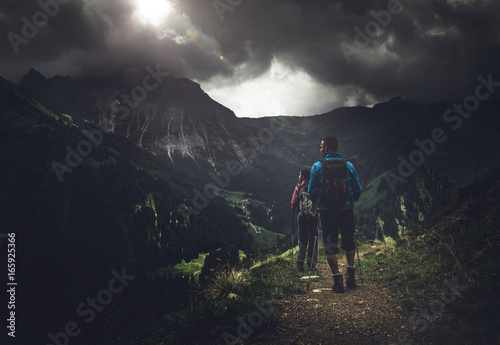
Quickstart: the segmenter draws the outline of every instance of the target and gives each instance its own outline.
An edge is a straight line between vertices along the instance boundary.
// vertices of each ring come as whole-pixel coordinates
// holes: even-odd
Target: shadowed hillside
[[[0,104],[0,136],[1,144],[0,161],[3,167],[0,176],[3,192],[0,201],[2,232],[15,232],[17,240],[17,261],[19,286],[18,325],[33,325],[30,332],[24,332],[20,338],[33,337],[25,340],[47,341],[49,330],[63,329],[66,322],[75,319],[75,308],[83,301],[100,290],[112,276],[111,271],[124,272],[137,278],[123,294],[125,302],[114,305],[108,310],[111,316],[97,320],[81,338],[102,333],[109,327],[116,329],[141,320],[147,320],[160,310],[176,309],[190,300],[184,296],[173,298],[177,290],[171,289],[165,294],[159,287],[168,283],[155,280],[156,269],[197,258],[198,254],[225,247],[248,248],[247,230],[222,198],[214,199],[206,209],[191,218],[188,225],[178,207],[184,200],[184,195],[193,185],[170,172],[164,162],[124,138],[102,132],[91,124],[50,110],[39,103],[20,94],[14,85],[2,80]],[[169,284],[174,287],[178,278]]]
[[[498,174],[496,168],[460,191],[448,214],[444,213],[441,233],[429,221],[448,204],[455,186],[467,178],[467,171],[490,166],[498,156],[498,104],[483,104],[472,117],[432,150],[423,163],[397,184],[387,178],[400,173],[400,157],[408,160],[418,146],[414,140],[425,140],[434,127],[443,126],[442,115],[451,104],[422,105],[396,98],[372,108],[359,107],[343,108],[311,117],[277,117],[257,119],[237,119],[231,111],[211,100],[196,84],[185,79],[169,79],[143,102],[129,109],[129,116],[119,122],[110,111],[108,102],[129,91],[105,86],[93,90],[68,78],[46,79],[33,70],[20,87],[0,78],[0,152],[2,192],[0,214],[5,233],[16,233],[19,294],[18,325],[33,325],[30,332],[21,334],[26,342],[48,342],[51,334],[63,342],[65,325],[75,319],[82,332],[71,344],[112,344],[122,334],[127,341],[139,334],[144,343],[163,340],[167,331],[173,344],[187,334],[194,341],[212,341],[241,313],[250,312],[255,300],[279,300],[303,290],[284,258],[268,263],[267,253],[280,254],[290,249],[290,198],[300,169],[313,164],[318,157],[320,140],[327,135],[338,135],[340,152],[356,166],[364,191],[355,209],[359,239],[397,241],[392,261],[412,257],[411,263],[437,259],[440,265],[430,266],[432,275],[444,269],[461,275],[481,291],[498,284],[493,273],[497,268],[489,248],[496,254],[495,226],[498,201],[489,190]],[[423,271],[410,274],[394,273],[405,284],[426,291],[428,287],[414,283],[424,275]],[[212,335],[192,334],[179,320],[189,325],[201,324],[200,329]],[[474,229],[485,242],[471,243],[469,230]],[[472,315],[494,299],[487,293]],[[385,269],[393,273],[396,266],[409,267],[404,260]],[[449,224],[462,230],[456,241]],[[492,325],[481,324],[480,328],[489,333]],[[438,251],[420,252],[437,245]],[[473,254],[467,252],[466,245],[473,245]],[[94,295],[101,304],[92,306]],[[121,281],[123,290],[112,284]]]

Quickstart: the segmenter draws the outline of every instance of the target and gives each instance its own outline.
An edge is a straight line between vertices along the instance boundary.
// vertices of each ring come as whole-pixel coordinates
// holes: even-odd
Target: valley
[[[212,280],[220,274],[234,274],[227,267],[260,267],[272,271],[266,257],[290,252],[292,244],[290,200],[299,170],[312,165],[319,157],[319,143],[325,136],[336,135],[340,142],[339,150],[356,168],[364,191],[355,209],[357,236],[363,241],[397,241],[425,227],[451,200],[454,189],[467,179],[469,172],[493,165],[499,158],[500,141],[497,135],[500,104],[483,102],[464,125],[449,133],[445,141],[441,134],[432,148],[426,139],[432,126],[443,121],[442,114],[454,105],[448,103],[422,104],[396,97],[375,106],[340,108],[324,114],[300,117],[283,115],[263,118],[237,118],[231,110],[214,101],[195,83],[186,79],[166,77],[141,101],[129,106],[127,116],[119,116],[108,101],[131,92],[133,85],[111,85],[62,77],[46,78],[33,69],[19,85],[0,79],[0,153],[2,186],[1,217],[6,232],[16,232],[19,244],[18,277],[26,282],[18,323],[29,322],[34,325],[31,340],[46,341],[48,329],[61,329],[73,316],[74,308],[87,296],[100,290],[112,271],[123,268],[136,278],[108,309],[114,318],[97,318],[79,341],[88,342],[109,327],[119,334],[126,328],[141,329],[165,313],[182,313],[197,305],[198,292],[209,287]],[[414,152],[416,141],[429,153],[402,182],[397,180],[399,158]],[[280,288],[296,291],[292,278],[283,280]],[[38,281],[51,281],[51,287],[39,286]],[[277,260],[284,270],[288,263]]]

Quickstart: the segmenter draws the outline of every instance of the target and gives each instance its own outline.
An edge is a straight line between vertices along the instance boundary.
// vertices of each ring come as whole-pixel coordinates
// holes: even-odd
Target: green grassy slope
[[[488,344],[496,342],[499,338],[500,320],[498,312],[500,308],[500,180],[500,164],[475,172],[464,185],[455,192],[451,205],[435,217],[429,226],[419,230],[409,228],[409,234],[384,250],[365,255],[369,268],[369,278],[386,284],[391,287],[404,298],[409,309],[415,311],[416,334],[424,331],[424,322],[431,323],[419,314],[421,310],[436,310],[437,303],[441,301],[446,315],[449,319],[434,336],[439,338],[440,343],[453,344]],[[457,328],[457,323],[462,326]]]

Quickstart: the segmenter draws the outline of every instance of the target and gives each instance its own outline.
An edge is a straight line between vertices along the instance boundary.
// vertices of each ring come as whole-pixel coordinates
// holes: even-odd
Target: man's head
[[[327,152],[337,152],[338,146],[338,142],[336,137],[332,136],[329,137],[325,138],[324,138],[321,143],[321,148],[320,150],[322,154],[326,153]]]

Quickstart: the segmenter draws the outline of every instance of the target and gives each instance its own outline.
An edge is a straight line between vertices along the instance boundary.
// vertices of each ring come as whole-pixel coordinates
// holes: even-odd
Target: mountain
[[[137,279],[123,295],[129,300],[114,310],[128,320],[148,319],[167,309],[174,309],[186,301],[185,295],[165,295],[165,284],[191,284],[184,278],[165,279],[161,274],[166,267],[221,248],[236,248],[252,253],[290,245],[290,200],[299,170],[314,163],[318,157],[321,138],[335,134],[339,140],[339,151],[356,166],[364,191],[355,211],[358,233],[368,239],[404,236],[408,228],[423,226],[448,200],[455,185],[466,178],[470,170],[489,165],[499,158],[498,118],[500,104],[483,102],[471,116],[461,118],[460,126],[443,115],[454,109],[454,103],[421,104],[399,98],[371,107],[347,107],[308,117],[279,116],[264,118],[237,118],[232,111],[212,100],[195,82],[182,78],[170,78],[150,68],[135,85],[94,81],[80,81],[65,77],[46,78],[33,69],[18,86],[0,78],[0,152],[2,193],[0,215],[6,232],[19,233],[19,279],[24,281],[25,299],[20,307],[22,317],[34,325],[33,334],[46,342],[48,329],[64,328],[64,324],[75,317],[75,308],[109,281],[111,272],[124,270]],[[106,325],[97,321],[94,326],[105,334]],[[40,286],[41,281],[51,281],[50,286]],[[53,310],[46,316],[42,317],[44,310]]]
[[[106,133],[87,120],[52,111],[36,100],[30,98],[12,83],[0,78],[0,101],[2,146],[1,164],[11,168],[2,170],[3,195],[1,208],[4,225],[9,231],[20,229],[31,232],[40,227],[37,222],[43,223],[42,230],[53,232],[63,231],[66,254],[70,254],[76,249],[71,246],[82,247],[78,233],[89,233],[89,229],[106,234],[105,229],[121,227],[122,234],[112,239],[125,241],[123,248],[128,248],[121,259],[132,258],[136,259],[141,255],[160,255],[164,264],[195,258],[200,251],[208,251],[220,247],[222,243],[243,248],[246,231],[230,209],[224,210],[225,201],[218,199],[212,201],[220,207],[219,217],[230,216],[225,221],[236,222],[231,230],[227,224],[222,224],[223,230],[210,229],[210,236],[204,239],[203,233],[209,229],[198,229],[199,222],[207,222],[206,216],[211,217],[209,210],[195,217],[189,225],[179,212],[179,205],[185,201],[184,197],[195,185],[190,181],[175,173],[166,161],[141,148],[126,138],[112,133]],[[134,250],[128,227],[135,227],[141,232],[148,228],[147,238],[158,248],[163,249],[163,253],[146,252],[140,253]],[[239,235],[220,238],[216,235],[218,231],[243,232]],[[184,238],[190,230],[202,238],[196,240]],[[39,216],[34,218],[22,216],[26,210],[31,210]],[[220,226],[221,219],[212,219],[207,226]],[[104,240],[101,244],[103,253],[110,251]],[[135,221],[148,223],[132,225]],[[169,239],[175,239],[174,243],[169,244]],[[93,235],[84,241],[92,241]],[[32,247],[34,254],[40,251]],[[103,221],[111,224],[96,224]],[[75,219],[69,217],[75,212]],[[175,230],[178,226],[184,231]]]
[[[101,131],[125,138],[155,155],[172,169],[173,174],[184,176],[202,189],[209,184],[232,190],[240,190],[256,194],[256,199],[266,202],[266,209],[271,209],[273,204],[273,194],[279,194],[287,186],[287,178],[276,185],[270,176],[279,176],[298,169],[296,162],[296,155],[270,130],[279,128],[268,123],[267,128],[247,126],[228,109],[214,101],[195,83],[186,79],[165,77],[159,78],[156,87],[152,87],[139,97],[141,86],[113,85],[102,85],[59,77],[47,79],[32,70],[29,75],[20,83],[19,89],[28,96],[42,98],[46,106],[51,109],[57,108],[59,112],[95,124]],[[192,205],[196,194],[193,190],[186,198],[185,204]],[[228,166],[235,162],[235,173],[228,174]],[[74,102],[61,103],[59,99],[72,98]],[[283,226],[276,225],[273,230],[283,232]],[[71,90],[85,90],[74,95]],[[98,114],[87,109],[98,109]],[[78,108],[80,104],[85,104],[85,107]]]
[[[227,247],[248,250],[251,236],[225,200],[215,197],[208,207],[191,217],[189,225],[178,209],[186,194],[193,186],[191,182],[173,173],[165,162],[123,137],[103,132],[93,124],[68,115],[55,112],[23,93],[13,83],[0,79],[0,161],[3,168],[0,173],[2,196],[0,200],[0,218],[2,222],[2,232],[16,234],[16,278],[19,283],[18,294],[23,296],[16,307],[17,325],[32,325],[31,330],[17,337],[27,341],[48,342],[47,334],[56,328],[63,328],[68,319],[75,319],[75,308],[91,294],[95,294],[110,277],[111,272],[127,272],[126,276],[133,276],[136,280],[127,291],[131,309],[118,311],[123,315],[141,315],[149,317],[158,311],[175,308],[177,304],[164,299],[168,295],[160,295],[156,281],[157,271],[167,266],[197,258],[199,254]],[[1,263],[8,265],[4,256]]]
[[[405,196],[408,203],[417,193],[423,197],[408,208],[416,208],[414,213],[428,219],[438,203],[445,203],[453,185],[463,181],[469,171],[498,158],[499,141],[496,134],[499,104],[482,102],[472,116],[463,118],[460,127],[453,129],[455,122],[443,115],[454,108],[454,103],[421,104],[395,97],[387,102],[368,107],[339,108],[325,114],[303,117],[236,118],[232,111],[214,101],[195,83],[183,78],[160,77],[149,67],[149,83],[156,77],[155,87],[142,87],[139,81],[135,86],[117,83],[106,85],[98,82],[76,81],[61,77],[46,79],[33,70],[20,84],[20,89],[30,95],[42,97],[47,107],[92,122],[104,131],[124,137],[155,155],[171,168],[174,174],[184,176],[198,186],[197,190],[192,189],[183,202],[188,208],[185,214],[196,214],[209,201],[202,189],[213,186],[229,190],[251,193],[255,199],[264,202],[269,219],[260,221],[274,231],[288,234],[290,212],[287,206],[298,170],[311,165],[319,158],[319,143],[325,136],[336,135],[339,140],[339,151],[356,165],[362,185],[373,192],[366,193],[358,207],[372,215],[360,220],[368,237],[374,236],[381,221],[375,221],[380,214],[376,209],[388,209],[386,222],[394,218],[395,200]],[[429,142],[435,129],[442,129],[441,143]],[[59,99],[73,99],[73,102],[60,103]],[[394,228],[384,234],[397,235]],[[231,175],[228,164],[236,169]],[[437,201],[432,195],[443,195]],[[416,203],[424,204],[419,210]]]
[[[86,90],[76,83],[69,77],[56,76],[48,80],[38,71],[31,69],[27,75],[23,78],[19,85],[19,90],[28,97],[37,101],[47,106],[55,112],[63,114],[71,114],[71,116],[95,122],[99,119],[99,110],[95,103],[95,99],[90,96]]]

